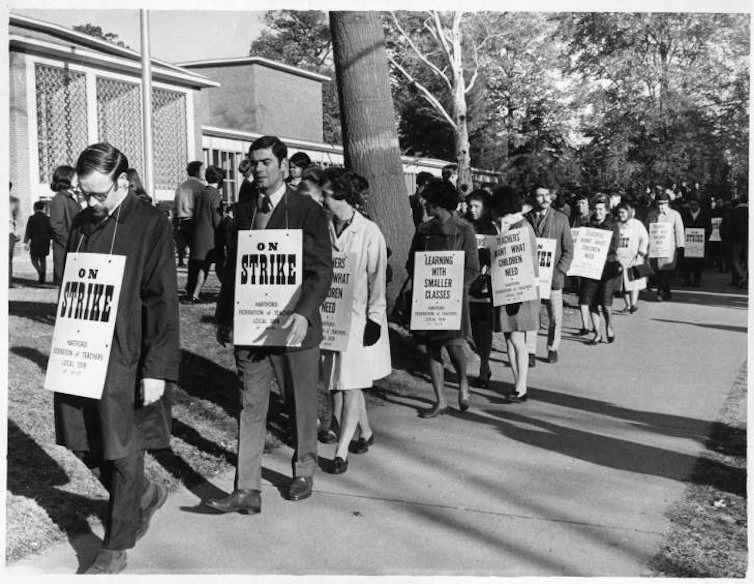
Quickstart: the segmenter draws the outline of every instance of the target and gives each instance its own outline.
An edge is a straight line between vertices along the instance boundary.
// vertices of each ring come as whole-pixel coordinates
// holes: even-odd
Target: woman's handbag
[[[476,299],[488,299],[492,297],[491,282],[491,276],[488,274],[481,274],[470,284],[469,291],[469,296]]]
[[[630,281],[634,281],[642,278],[651,276],[653,274],[653,270],[650,264],[648,262],[642,264],[631,266],[628,270],[627,276]]]
[[[606,281],[610,280],[622,274],[623,270],[623,266],[619,261],[615,260],[610,260],[612,261],[607,261],[603,269],[601,280]]]

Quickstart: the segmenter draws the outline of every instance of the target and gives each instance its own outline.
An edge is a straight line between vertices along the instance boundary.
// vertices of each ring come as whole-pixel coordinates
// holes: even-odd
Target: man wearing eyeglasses
[[[79,157],[76,170],[79,177],[79,189],[90,205],[74,219],[66,251],[126,257],[111,349],[102,396],[99,400],[62,393],[54,393],[55,419],[57,443],[68,448],[93,470],[110,494],[102,547],[86,574],[109,574],[121,572],[126,566],[126,553],[147,531],[152,515],[166,501],[167,491],[144,477],[144,450],[169,448],[171,432],[170,385],[178,380],[180,344],[174,243],[169,222],[159,210],[129,193],[128,161],[122,153],[109,144],[99,143],[88,147]]]

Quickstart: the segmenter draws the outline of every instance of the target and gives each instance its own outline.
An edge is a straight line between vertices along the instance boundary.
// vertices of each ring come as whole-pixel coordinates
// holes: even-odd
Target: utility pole
[[[144,166],[142,179],[146,192],[156,201],[154,186],[154,175],[152,119],[152,85],[148,11],[141,8],[140,12],[141,34],[142,80],[142,119],[143,153]]]

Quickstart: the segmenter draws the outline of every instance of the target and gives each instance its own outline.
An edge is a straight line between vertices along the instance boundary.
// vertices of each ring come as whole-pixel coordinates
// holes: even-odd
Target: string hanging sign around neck
[[[120,208],[118,208],[112,239],[109,243],[87,242],[87,252],[79,252],[84,239],[84,234],[79,240],[76,252],[67,254],[65,269],[56,314],[56,321],[44,385],[46,390],[99,400],[105,387],[126,260],[125,255],[113,255],[115,239]]]

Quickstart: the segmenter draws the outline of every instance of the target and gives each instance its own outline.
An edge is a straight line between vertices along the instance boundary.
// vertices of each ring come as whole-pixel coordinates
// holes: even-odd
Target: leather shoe
[[[226,497],[215,499],[209,499],[204,502],[205,505],[222,513],[237,512],[242,514],[251,515],[261,513],[261,494],[259,490],[247,489],[238,489]]]
[[[293,501],[297,501],[305,499],[311,496],[313,484],[313,477],[309,476],[295,476],[292,481],[289,488],[289,500]]]
[[[558,362],[558,355],[557,351],[551,350],[548,353],[547,362],[553,364]]]
[[[149,527],[151,519],[156,510],[163,506],[167,498],[168,494],[167,489],[157,484],[153,484],[154,490],[151,498],[147,505],[142,509],[140,525],[136,535],[136,541],[140,540],[146,533]]]
[[[325,470],[331,474],[341,474],[345,472],[348,468],[348,461],[340,457],[335,457],[332,464],[332,465]]]
[[[448,410],[448,406],[441,407],[437,404],[431,408],[423,410],[419,413],[419,417],[426,419],[430,419],[446,413]]]
[[[126,550],[111,550],[101,549],[98,553],[93,563],[83,574],[116,574],[121,572],[126,568],[127,562],[127,554]]]
[[[318,432],[318,441],[325,444],[332,444],[338,442],[339,436],[331,429]]]
[[[515,390],[508,394],[507,399],[511,402],[515,403],[519,403],[527,401],[528,397],[528,392],[520,396]]]
[[[529,368],[534,368],[536,365],[536,358],[534,354],[529,354],[528,359],[528,364]]]
[[[370,446],[372,446],[374,441],[374,431],[368,439],[364,439],[362,435],[357,441],[350,441],[348,449],[350,453],[357,454],[362,454],[367,452]]]

